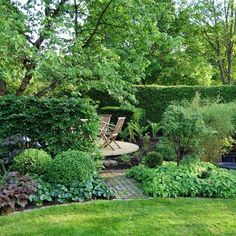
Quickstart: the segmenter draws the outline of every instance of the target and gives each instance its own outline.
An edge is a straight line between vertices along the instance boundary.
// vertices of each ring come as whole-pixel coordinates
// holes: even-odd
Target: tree
[[[17,0],[12,1],[6,0],[0,5],[1,36],[1,59],[0,64],[2,71],[0,95],[13,92],[18,96],[25,94],[33,94],[39,97],[49,94],[53,91],[69,90],[79,93],[85,93],[90,89],[95,88],[99,90],[104,90],[120,99],[127,97],[133,100],[129,85],[140,80],[144,75],[144,71],[149,61],[144,57],[158,32],[153,26],[153,14],[156,8],[152,0],[139,1],[135,0],[98,0],[33,0],[24,4]]]
[[[155,14],[156,20],[156,26],[159,32],[158,37],[152,46],[150,52],[147,57],[150,63],[146,70],[146,77],[143,81],[143,83],[148,84],[154,83],[164,85],[210,85],[213,72],[212,67],[208,61],[208,58],[205,56],[206,48],[202,41],[201,33],[197,26],[191,21],[192,10],[186,6],[188,4],[170,0],[158,1],[158,10]]]
[[[195,1],[192,6],[195,12],[192,18],[196,24],[200,27],[204,39],[208,45],[211,50],[207,51],[210,55],[213,65],[217,66],[219,71],[220,77],[223,84],[232,84],[234,79],[233,76],[233,63],[235,59],[235,50],[236,28],[236,4],[235,0],[222,0],[224,1],[216,0],[203,0],[201,1]]]

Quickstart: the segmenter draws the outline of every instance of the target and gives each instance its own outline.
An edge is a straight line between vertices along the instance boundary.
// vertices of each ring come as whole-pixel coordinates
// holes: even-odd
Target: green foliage
[[[95,107],[90,104],[88,100],[82,99],[38,99],[34,97],[25,97],[5,96],[0,98],[0,121],[1,125],[0,134],[0,138],[5,138],[14,134],[22,134],[28,136],[34,141],[39,141],[48,152],[53,155],[69,149],[69,148],[73,149],[86,150],[94,146],[94,141],[97,137],[98,123],[98,117],[96,113]],[[76,132],[70,132],[71,127],[76,128]],[[86,123],[80,119],[88,119]]]
[[[127,154],[122,154],[124,155],[119,156],[118,159],[121,163],[126,164],[130,164],[131,158],[132,157]]]
[[[36,189],[36,181],[35,181],[29,176],[21,176],[16,172],[11,172],[6,176],[5,183],[1,186],[0,187],[0,214],[6,212],[10,209],[13,210],[20,207],[23,208],[29,203],[29,198],[31,194],[35,193]]]
[[[140,125],[140,123],[131,121],[132,122],[129,122],[127,127],[122,131],[121,136],[121,137],[126,140],[128,139],[131,143],[132,141],[134,142],[142,140],[144,136],[148,130],[149,126],[145,125]]]
[[[170,105],[166,110],[164,114],[162,119],[161,124],[163,131],[163,135],[161,138],[162,142],[167,142],[170,146],[175,151],[175,155],[178,165],[180,161],[186,157],[193,154],[200,154],[200,144],[203,136],[207,131],[205,125],[201,116],[197,113],[190,113],[185,109],[183,107],[179,106]]]
[[[143,77],[148,61],[145,56],[156,36],[158,31],[153,22],[154,16],[157,6],[154,0],[148,0],[138,1],[134,0],[104,1],[61,1],[63,2],[38,0],[36,5],[34,1],[20,2],[16,0],[10,1],[4,0],[0,7],[1,39],[0,67],[4,69],[2,74],[7,75],[6,82],[10,92],[14,94],[24,78],[27,89],[21,92],[32,95],[40,91],[44,94],[52,94],[53,86],[57,87],[56,94],[84,94],[91,89],[95,88],[100,91],[106,91],[120,101],[134,100],[131,84],[139,81]]]
[[[82,202],[87,201],[93,199],[97,199],[101,198],[106,199],[111,199],[115,196],[112,190],[108,188],[101,178],[95,177],[81,182],[78,181],[72,182],[67,186],[60,184],[53,185],[49,183],[45,182],[41,180],[36,187],[36,192],[30,196],[30,201],[37,205],[41,205],[46,202],[66,203],[69,202]]]
[[[162,165],[163,161],[163,157],[160,153],[154,152],[149,152],[144,158],[144,162],[145,166],[146,166],[150,168],[155,168]]]
[[[176,155],[175,151],[171,145],[167,140],[162,139],[157,143],[156,147],[156,151],[162,155],[163,156],[163,160],[166,161],[174,161],[176,159]]]
[[[31,149],[26,149],[24,153],[24,163],[25,169],[27,172],[28,164],[30,164],[30,174],[44,174],[45,171],[52,161],[51,156],[44,151],[43,150]],[[15,156],[13,163],[13,170],[18,171],[20,172],[22,169],[22,153]]]
[[[196,112],[200,114],[208,130],[208,132],[204,135],[200,144],[201,148],[201,158],[206,161],[210,161],[214,163],[219,160],[220,156],[230,150],[234,141],[232,137],[236,128],[235,119],[236,103],[230,103],[220,104],[218,100],[209,100],[201,99],[199,95],[197,95],[192,102],[188,102],[184,105],[186,109],[190,112]]]
[[[208,49],[205,44],[203,44],[202,34],[204,34],[197,29],[195,22],[191,18],[192,14],[189,8],[189,2],[183,1],[158,1],[158,8],[155,15],[158,29],[160,30],[160,33],[153,44],[147,56],[150,63],[149,64],[145,71],[145,79],[142,80],[143,84],[155,84],[168,86],[171,85],[210,85],[212,82],[212,76],[214,73],[213,67],[207,58],[206,52]]]
[[[141,165],[133,168],[129,171],[128,175],[140,181],[145,192],[155,197],[199,197],[222,198],[236,198],[236,175],[235,171],[231,171],[224,169],[219,168],[212,164],[205,162],[203,162],[195,158],[194,158],[182,163],[178,166],[174,163],[169,162],[163,166],[158,168],[154,169],[147,168]]]
[[[157,139],[157,135],[160,130],[161,130],[161,126],[159,122],[157,123],[148,121],[152,136],[152,139],[155,139],[153,140]]]
[[[144,110],[146,119],[150,120],[152,122],[160,122],[162,118],[164,112],[168,106],[173,104],[179,103],[184,100],[191,101],[195,97],[196,93],[199,93],[203,99],[215,99],[220,98],[224,102],[231,102],[235,100],[236,86],[172,86],[142,85],[134,86],[136,90],[136,98],[138,102],[138,107]],[[92,99],[100,102],[100,107],[107,106],[119,106],[119,103],[113,99],[112,100],[110,95],[99,92],[99,93],[94,90],[90,95]]]
[[[220,96],[223,102],[230,102],[235,100],[236,86],[212,86],[208,87],[192,86],[173,86],[169,87],[159,86],[136,86],[137,90],[136,97],[139,103],[139,107],[145,110],[147,119],[151,121],[156,122],[161,121],[164,112],[168,106],[174,103],[179,103],[183,100],[187,100],[191,101],[195,96],[196,92],[200,94],[203,99],[207,98],[210,99],[215,99]]]
[[[74,181],[84,181],[89,179],[94,175],[95,169],[95,163],[91,155],[91,154],[85,152],[73,150],[69,150],[61,153],[57,155],[53,161],[49,164],[47,169],[46,171],[45,178],[48,182],[58,184],[68,185]]]

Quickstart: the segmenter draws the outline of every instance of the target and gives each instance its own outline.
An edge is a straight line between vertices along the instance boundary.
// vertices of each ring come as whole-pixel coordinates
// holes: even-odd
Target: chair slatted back
[[[101,130],[105,130],[106,127],[110,122],[112,115],[108,114],[103,114],[99,116],[101,117],[100,121],[100,128]]]
[[[119,117],[115,126],[113,133],[114,136],[118,136],[119,132],[120,133],[123,126],[124,125],[125,117]]]

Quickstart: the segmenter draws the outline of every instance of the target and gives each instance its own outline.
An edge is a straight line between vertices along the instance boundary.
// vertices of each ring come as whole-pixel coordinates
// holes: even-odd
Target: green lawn
[[[22,235],[27,236],[38,235],[54,236],[65,235],[108,236],[120,236],[125,235],[130,236],[145,235],[143,236],[154,235],[188,235],[186,236],[195,235],[236,235],[236,200],[193,199],[180,198],[178,199],[154,199],[142,200],[120,201],[96,201],[83,204],[73,204],[65,206],[56,206],[0,217],[0,235],[4,236],[11,235]]]

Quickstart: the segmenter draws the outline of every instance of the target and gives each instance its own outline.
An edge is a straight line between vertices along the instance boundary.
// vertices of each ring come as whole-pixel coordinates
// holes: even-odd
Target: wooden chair
[[[107,126],[107,131],[105,131],[101,132],[103,139],[105,140],[103,144],[103,147],[107,147],[108,145],[114,152],[114,148],[111,145],[112,141],[113,142],[118,146],[116,147],[121,148],[115,140],[117,138],[121,131],[124,124],[125,118],[126,117],[119,117],[115,126],[111,124]]]
[[[112,115],[108,114],[103,114],[99,116],[101,117],[100,124],[100,133],[101,133],[107,130],[107,126],[111,123],[110,122]]]

